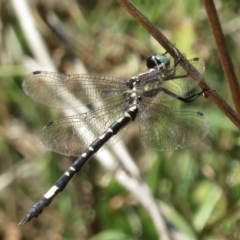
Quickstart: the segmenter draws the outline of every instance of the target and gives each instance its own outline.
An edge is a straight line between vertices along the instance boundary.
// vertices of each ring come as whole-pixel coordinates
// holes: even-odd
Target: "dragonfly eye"
[[[169,59],[166,56],[159,54],[155,55],[153,55],[148,58],[147,57],[146,64],[149,69],[155,68],[162,69],[166,69],[168,68],[170,63]]]

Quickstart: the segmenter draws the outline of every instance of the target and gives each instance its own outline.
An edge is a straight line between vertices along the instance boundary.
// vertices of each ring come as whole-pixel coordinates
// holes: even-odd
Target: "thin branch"
[[[223,68],[227,78],[229,84],[230,90],[232,94],[233,100],[237,113],[240,114],[240,94],[238,81],[235,73],[234,69],[224,37],[223,33],[217,13],[213,0],[204,0],[203,2],[205,6],[206,11],[208,15],[209,20],[218,50],[219,55],[221,62]]]
[[[154,37],[171,56],[175,59],[180,59],[179,63],[188,73],[193,79],[197,81],[201,80],[199,86],[203,89],[212,89],[210,85],[206,81],[204,77],[200,74],[198,72],[195,68],[190,65],[184,55],[180,53],[172,43],[162,34],[160,30],[155,27],[145,16],[141,13],[127,0],[117,0],[134,18],[140,24]],[[240,130],[240,118],[238,114],[220,97],[216,91],[206,92],[206,96],[214,102],[229,118],[236,126]]]

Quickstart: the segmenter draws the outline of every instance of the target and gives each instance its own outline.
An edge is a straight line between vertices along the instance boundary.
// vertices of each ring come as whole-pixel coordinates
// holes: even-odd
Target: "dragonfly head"
[[[150,69],[166,69],[168,68],[170,64],[170,60],[165,55],[157,54],[158,55],[153,55],[147,58],[146,63],[147,67]]]

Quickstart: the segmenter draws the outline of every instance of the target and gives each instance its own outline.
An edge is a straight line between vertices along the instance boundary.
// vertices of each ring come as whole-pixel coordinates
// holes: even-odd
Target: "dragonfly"
[[[18,225],[23,225],[39,215],[67,185],[71,179],[95,153],[111,146],[120,140],[124,135],[130,122],[138,118],[142,143],[145,147],[155,151],[173,151],[191,146],[198,143],[205,138],[209,130],[208,120],[202,112],[188,109],[180,109],[169,106],[164,102],[176,99],[185,103],[191,103],[209,89],[184,97],[187,93],[197,86],[199,82],[192,80],[189,76],[188,72],[181,67],[177,58],[172,65],[168,56],[164,53],[153,55],[146,59],[146,64],[149,71],[132,77],[128,80],[106,75],[92,74],[77,74],[69,75],[44,71],[36,71],[27,76],[22,85],[25,93],[35,101],[56,109],[75,108],[104,100],[110,102],[85,113],[51,121],[43,128],[40,138],[44,146],[48,149],[67,156],[76,156],[77,158],[67,170],[37,203],[31,208]],[[202,75],[205,70],[204,61],[196,57],[188,61]]]

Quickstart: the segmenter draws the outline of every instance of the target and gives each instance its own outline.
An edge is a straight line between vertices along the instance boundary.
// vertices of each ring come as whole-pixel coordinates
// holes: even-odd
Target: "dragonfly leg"
[[[205,89],[190,96],[186,98],[182,98],[184,97],[179,96],[172,92],[166,89],[162,88],[161,90],[165,93],[183,102],[188,103],[192,102],[198,98],[198,97],[203,95],[205,91],[206,92],[212,91],[214,90],[209,89]]]

